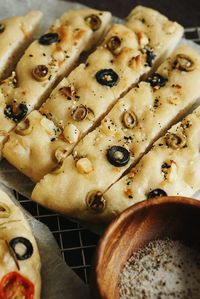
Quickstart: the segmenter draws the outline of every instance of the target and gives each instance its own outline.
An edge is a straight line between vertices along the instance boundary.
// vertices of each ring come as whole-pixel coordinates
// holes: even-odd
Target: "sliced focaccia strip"
[[[27,15],[23,16],[19,16],[13,17],[8,19],[0,20],[0,46],[1,44],[0,51],[0,80],[4,79],[9,76],[16,63],[20,57],[30,41],[37,28],[41,18],[43,14],[39,11],[30,11]]]
[[[0,87],[0,138],[4,140],[5,135],[34,108],[40,106],[45,97],[49,94],[56,83],[69,73],[77,60],[82,51],[91,48],[97,40],[104,32],[110,23],[111,17],[110,12],[102,12],[91,9],[81,9],[67,12],[49,28],[49,32],[42,36],[36,41],[31,44],[17,65],[16,70],[11,77],[5,80]],[[95,29],[93,23],[97,24]]]
[[[106,37],[103,45],[96,50],[88,59],[86,63],[81,65],[71,72],[71,74],[60,83],[47,101],[41,108],[40,112],[53,120],[56,125],[61,128],[62,132],[58,138],[67,142],[63,148],[62,159],[58,159],[58,165],[68,155],[78,140],[86,134],[115,102],[118,97],[129,87],[138,80],[139,77],[150,69],[153,63],[153,52],[147,52],[146,43],[141,43],[141,37],[123,25],[114,25]],[[45,151],[43,152],[44,158],[42,161],[46,161],[50,164],[45,165],[38,160],[38,163],[33,163],[32,148],[36,145],[32,135],[38,136],[34,128],[31,134],[25,137],[26,141],[20,136],[18,139],[18,133],[12,131],[8,142],[5,147],[4,156],[14,165],[33,180],[37,180],[42,177],[47,169],[51,171],[55,166],[55,147],[50,139],[45,139],[46,144],[43,143],[48,152],[52,152],[50,158],[46,160],[46,155]],[[113,85],[109,81],[107,87],[105,81],[99,74],[102,70],[111,72],[107,75],[108,80],[112,79],[116,80],[115,73],[119,78]],[[177,28],[175,36],[180,38],[182,30],[180,26],[169,21],[164,17],[165,23],[173,24]],[[163,33],[165,42],[170,44],[174,36],[169,35]],[[162,51],[155,46],[156,59],[156,62],[160,57]],[[21,162],[23,154],[26,158]],[[146,28],[152,29],[146,24]],[[37,127],[38,132],[41,129]],[[119,48],[118,52],[114,53]]]
[[[61,137],[61,132],[60,128],[56,127],[53,122],[41,114],[37,110],[33,110],[27,117],[24,121],[19,123],[15,130],[10,133],[9,137],[9,141],[5,143],[5,149],[4,153],[7,158],[12,164],[16,165],[19,170],[26,174],[34,181],[39,181],[45,174],[49,172],[49,164],[54,168],[63,160],[65,156],[65,152],[66,142]],[[40,169],[40,172],[37,170]]]
[[[110,188],[104,195],[108,216],[116,215],[120,213],[128,207],[140,201],[158,196],[174,195],[187,196],[192,197],[200,187],[200,177],[199,173],[200,163],[200,157],[199,153],[200,143],[199,137],[200,131],[200,108],[197,108],[194,112],[190,114],[181,122],[175,125],[162,137],[154,144],[152,148],[129,173]]]
[[[40,258],[38,248],[36,242],[29,226],[20,208],[16,206],[4,191],[0,190],[0,292],[1,298],[27,298],[38,299],[40,298],[41,284],[41,276],[40,272],[41,266]]]
[[[172,122],[181,117],[200,95],[199,85],[200,83],[200,57],[194,50],[187,46],[182,46],[176,50],[171,57],[158,68],[158,72],[148,79],[147,82],[142,82],[117,103],[106,117],[102,121],[100,126],[83,138],[75,148],[72,155],[65,159],[61,168],[50,174],[45,176],[37,185],[33,193],[33,199],[44,205],[59,211],[68,215],[90,220],[106,219],[110,213],[112,217],[112,211],[108,210],[102,195],[109,186],[117,181],[124,172],[131,164],[136,162],[158,136],[171,125]],[[56,196],[59,189],[59,197]]]
[[[149,44],[150,48],[156,49],[160,55],[160,61],[164,60],[166,56],[170,55],[177,44],[177,36],[179,39],[179,34],[180,26],[175,22],[170,22],[166,17],[159,13],[155,10],[142,6],[138,6],[134,9],[133,9],[128,18],[126,25],[137,33],[140,38],[141,43],[143,43],[145,39],[145,36],[147,36],[149,40]]]

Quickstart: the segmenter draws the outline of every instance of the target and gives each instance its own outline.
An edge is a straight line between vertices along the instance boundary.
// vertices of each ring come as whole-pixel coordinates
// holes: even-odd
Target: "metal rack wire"
[[[91,264],[91,259],[93,255],[99,236],[93,233],[82,227],[78,224],[70,221],[64,217],[50,211],[15,192],[17,198],[25,209],[29,212],[38,220],[42,222],[47,225],[53,234],[61,250],[62,255],[67,264],[84,280],[87,284],[89,280],[89,272]]]
[[[187,38],[189,40],[196,42],[198,44],[200,44],[200,27],[196,27],[192,28],[186,28],[184,34],[185,38]]]
[[[82,227],[79,224],[72,222],[65,218],[48,210],[29,200],[16,192],[16,197],[21,203],[23,207],[27,210],[37,219],[47,225],[53,234],[58,243],[60,247],[63,258],[70,267],[88,284],[89,279],[89,275],[92,257],[99,237],[93,233]],[[185,37],[190,40],[194,41],[200,45],[200,27],[195,28],[189,28],[185,29]]]

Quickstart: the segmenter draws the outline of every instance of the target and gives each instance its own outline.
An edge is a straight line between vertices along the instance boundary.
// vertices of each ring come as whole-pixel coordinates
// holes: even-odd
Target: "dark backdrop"
[[[171,19],[180,22],[183,26],[188,27],[194,27],[200,25],[200,0],[141,0],[77,0],[75,1],[98,9],[109,10],[115,15],[123,18],[127,16],[130,11],[134,6],[139,4],[148,6],[154,8],[167,15]],[[70,2],[75,2],[74,0]]]

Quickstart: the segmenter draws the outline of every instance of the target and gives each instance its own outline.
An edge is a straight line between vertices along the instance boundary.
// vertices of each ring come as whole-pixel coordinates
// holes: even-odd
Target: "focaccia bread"
[[[132,24],[131,30],[127,30],[127,24],[123,25],[114,25],[107,35],[103,44],[93,53],[89,57],[85,65],[81,65],[71,73],[69,77],[61,82],[57,90],[41,107],[40,112],[44,114],[64,130],[67,126],[72,124],[77,127],[79,134],[79,139],[85,135],[102,117],[113,106],[117,99],[139,80],[141,76],[146,74],[162,60],[166,58],[166,48],[168,49],[168,53],[172,51],[179,41],[183,33],[183,29],[179,24],[170,21],[164,16],[153,10],[143,7],[139,7],[132,10],[131,16],[136,11],[144,12],[144,17],[148,17],[146,22],[141,27],[141,31],[138,30],[138,26],[134,29],[135,21],[133,16],[128,22],[128,26]],[[69,151],[74,145],[74,141],[69,144]],[[161,28],[158,33],[158,21]],[[173,31],[169,31],[169,27],[173,27]],[[153,12],[153,19],[151,17]]]
[[[39,111],[53,121],[61,131],[55,140],[46,139],[42,143],[46,150],[36,159],[32,154],[36,143],[33,136],[41,135],[39,125],[31,131],[28,136],[19,137],[15,131],[10,134],[8,142],[5,146],[4,155],[9,161],[21,171],[32,179],[37,181],[47,173],[54,169],[56,160],[57,159],[57,167],[70,152],[78,141],[90,130],[96,126],[101,118],[103,117],[125,91],[133,85],[140,77],[148,72],[161,57],[164,54],[157,44],[157,38],[155,48],[151,48],[154,44],[153,40],[149,42],[147,36],[141,32],[137,34],[123,25],[114,25],[107,35],[102,45],[93,53],[89,57],[86,63],[81,65],[71,72],[69,76],[63,79],[53,92],[48,100],[42,106]],[[172,34],[163,33],[160,37],[161,43],[164,39],[166,43],[169,43],[171,50],[171,43],[175,35],[178,40],[181,36],[182,30],[181,26],[173,23],[163,17],[163,23],[174,25],[176,29]],[[58,149],[61,154],[57,157],[57,152],[53,143],[57,143],[57,139],[65,140],[65,145]],[[156,30],[156,27],[151,26],[146,23],[146,31]],[[50,153],[50,157],[46,159],[46,152]],[[48,162],[48,165],[43,163],[44,161]],[[148,10],[145,8],[145,15]]]
[[[105,31],[109,25],[111,20],[111,14],[108,12],[102,12],[91,9],[82,9],[67,12],[49,28],[48,32],[32,43],[27,50],[17,65],[16,70],[11,77],[5,80],[0,86],[0,141],[4,140],[8,132],[15,127],[16,123],[20,122],[31,110],[41,105],[42,101],[48,96],[52,89],[65,75],[69,73],[82,52],[83,51],[92,47],[97,40]],[[94,20],[98,21],[99,27],[94,29]]]
[[[15,298],[40,299],[41,285],[41,277],[40,270],[41,266],[39,253],[37,245],[29,226],[20,208],[16,206],[4,191],[0,190],[0,298]]]
[[[41,11],[31,11],[24,16],[19,16],[13,17],[6,19],[0,20],[0,46],[1,44],[0,51],[0,80],[7,78],[10,74],[16,63],[31,40],[33,35],[35,32],[41,19],[42,15]]]
[[[120,177],[128,168],[132,164],[136,163],[141,156],[150,146],[154,140],[158,138],[166,129],[186,112],[200,95],[199,84],[200,86],[200,57],[194,50],[187,46],[182,46],[174,51],[173,55],[158,68],[157,72],[148,78],[147,82],[141,82],[114,106],[110,112],[102,121],[99,127],[82,139],[78,145],[74,149],[73,154],[65,159],[61,168],[47,175],[37,184],[32,197],[38,202],[62,213],[84,219],[95,221],[108,218],[110,219],[112,212],[102,203],[103,199],[102,194],[107,190],[109,186],[116,182]],[[57,195],[59,191],[59,198]]]
[[[159,196],[186,196],[191,197],[199,190],[200,184],[199,167],[200,169],[200,154],[199,156],[200,141],[199,137],[200,131],[200,108],[197,108],[194,112],[190,114],[182,121],[172,127],[169,131],[154,144],[152,148],[129,173],[110,188],[104,195],[107,210],[109,214],[106,218],[120,213],[129,206],[146,199],[151,200],[151,198]]]

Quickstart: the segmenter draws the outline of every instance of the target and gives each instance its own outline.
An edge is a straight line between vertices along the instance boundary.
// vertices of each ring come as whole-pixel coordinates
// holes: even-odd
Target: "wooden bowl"
[[[133,206],[124,211],[118,218],[111,223],[100,240],[97,246],[91,278],[91,291],[93,299],[119,299],[119,293],[118,284],[119,282],[119,275],[129,257],[136,251],[151,241],[168,237],[174,240],[179,240],[189,245],[195,242],[200,244],[200,201],[188,198],[180,197],[160,197],[144,201]]]

